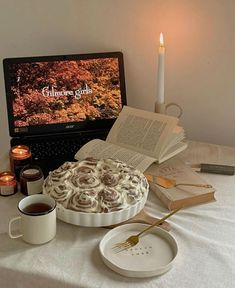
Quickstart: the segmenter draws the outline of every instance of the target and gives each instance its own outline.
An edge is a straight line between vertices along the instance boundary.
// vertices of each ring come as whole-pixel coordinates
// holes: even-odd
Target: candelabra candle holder
[[[183,112],[183,110],[181,106],[176,103],[172,103],[174,102],[166,104],[164,103],[155,103],[155,112],[158,113],[164,114],[168,114],[167,111],[169,108],[170,107],[176,106],[175,107],[177,108],[178,112],[177,116],[175,117],[180,118],[182,116]]]
[[[15,173],[17,181],[21,180],[20,179],[20,172],[23,167],[28,164],[31,163],[31,153],[29,147],[28,147],[24,145],[16,145],[18,146],[13,146],[10,151],[10,157],[11,171]]]
[[[5,172],[0,173],[0,195],[3,196],[9,196],[15,194],[17,191],[17,182],[14,173],[13,173],[9,171],[5,171]]]

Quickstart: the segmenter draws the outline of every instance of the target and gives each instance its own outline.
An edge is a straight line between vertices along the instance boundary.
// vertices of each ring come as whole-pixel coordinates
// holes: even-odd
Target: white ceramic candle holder
[[[164,114],[168,114],[167,112],[168,108],[173,106],[177,107],[178,111],[178,115],[175,117],[180,118],[182,116],[183,112],[183,110],[181,106],[176,103],[172,102],[167,104],[163,103],[155,103],[155,112],[158,113]]]

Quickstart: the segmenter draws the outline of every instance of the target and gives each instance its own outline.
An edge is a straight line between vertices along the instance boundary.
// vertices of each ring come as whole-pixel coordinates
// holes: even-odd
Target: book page
[[[161,149],[159,153],[160,157],[163,157],[171,147],[175,146],[175,145],[184,140],[185,136],[184,130],[183,128],[179,126],[175,126],[168,138],[169,138],[169,143],[163,147]]]
[[[159,164],[167,160],[176,155],[184,150],[188,147],[188,143],[186,141],[182,141],[180,142],[173,145],[174,146],[167,147],[167,151],[166,149],[163,154],[161,154],[158,162]]]
[[[77,160],[84,159],[88,157],[98,158],[110,158],[117,159],[126,163],[127,164],[132,166],[142,172],[144,172],[150,165],[156,161],[156,159],[151,157],[146,156],[142,154],[118,146],[99,139],[96,139],[89,142],[80,148],[80,150],[76,153],[75,158]]]
[[[162,148],[169,143],[169,135],[171,135],[172,131],[177,124],[178,119],[174,117],[156,113],[141,110],[132,108],[127,106],[124,106],[107,137],[106,141],[146,155],[159,159],[159,154]]]

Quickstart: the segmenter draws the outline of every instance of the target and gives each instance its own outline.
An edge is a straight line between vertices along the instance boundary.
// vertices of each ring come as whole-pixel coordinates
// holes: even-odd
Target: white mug
[[[40,194],[36,194],[25,197],[21,200],[18,205],[18,209],[20,213],[19,217],[12,218],[9,223],[9,234],[10,238],[17,238],[21,237],[26,242],[32,244],[42,244],[47,242],[51,240],[55,237],[56,233],[56,203],[54,199],[46,195]],[[21,222],[20,223],[20,234],[12,233],[12,224],[17,221]]]

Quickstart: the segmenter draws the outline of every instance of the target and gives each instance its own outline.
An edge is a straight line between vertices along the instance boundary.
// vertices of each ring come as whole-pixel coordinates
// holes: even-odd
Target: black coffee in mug
[[[22,212],[28,214],[32,214],[36,215],[41,214],[45,214],[52,210],[52,207],[49,205],[45,203],[33,203],[31,204],[30,204],[24,208]]]
[[[17,207],[20,215],[17,217],[13,217],[9,222],[9,226],[8,233],[10,238],[14,239],[22,237],[25,242],[32,244],[42,244],[46,243],[50,241],[55,237],[56,233],[56,201],[48,195],[42,194],[35,194],[26,197],[20,200]],[[18,223],[19,228],[17,234],[13,229],[13,223]]]

